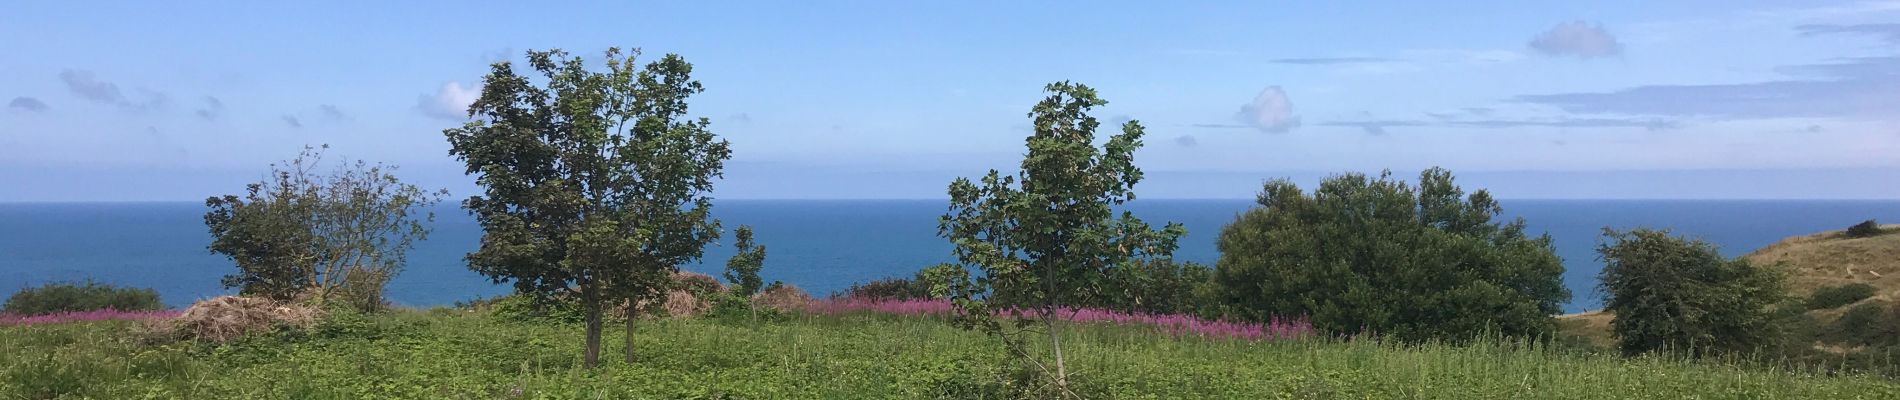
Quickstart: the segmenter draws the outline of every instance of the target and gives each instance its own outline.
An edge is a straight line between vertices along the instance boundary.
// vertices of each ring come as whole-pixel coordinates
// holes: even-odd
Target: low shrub
[[[1842,285],[1826,287],[1815,290],[1810,296],[1806,303],[1807,310],[1831,309],[1854,303],[1870,297],[1876,294],[1877,290],[1874,286],[1864,283],[1854,283]]]
[[[23,289],[11,296],[0,309],[0,313],[29,316],[112,309],[119,311],[151,311],[165,308],[156,291],[148,288],[119,287],[87,280],[83,282],[56,282],[37,287]]]
[[[1821,340],[1828,343],[1861,346],[1879,344],[1892,329],[1892,321],[1885,305],[1871,302],[1851,307],[1821,333]]]
[[[909,300],[929,297],[928,286],[914,280],[903,278],[885,278],[862,283],[855,283],[841,292],[833,293],[830,297],[839,298],[850,298],[876,300]]]
[[[538,300],[532,296],[520,294],[512,294],[491,299],[477,300],[464,304],[465,308],[475,311],[487,310],[495,317],[507,321],[531,323],[581,323],[585,321],[585,311],[579,303],[564,297],[551,298]]]
[[[1878,223],[1874,220],[1870,219],[1850,227],[1846,229],[1845,235],[1850,238],[1862,238],[1876,236],[1885,233]]]

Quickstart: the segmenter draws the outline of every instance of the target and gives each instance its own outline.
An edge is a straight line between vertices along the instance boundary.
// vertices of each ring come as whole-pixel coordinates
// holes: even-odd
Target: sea
[[[0,203],[0,293],[51,282],[87,280],[156,289],[171,306],[185,306],[195,300],[234,292],[220,286],[220,277],[235,271],[231,261],[206,250],[211,239],[203,223],[204,205],[191,202],[155,202],[147,203]],[[889,277],[907,277],[925,266],[954,261],[949,243],[937,235],[938,219],[948,207],[944,200],[721,200],[714,211],[728,229],[741,225],[753,226],[757,242],[768,248],[763,278],[794,284],[816,295],[830,294],[854,283]],[[1783,238],[1843,228],[1868,219],[1900,222],[1900,200],[1506,200],[1501,201],[1504,219],[1523,218],[1532,234],[1550,234],[1566,268],[1564,281],[1573,293],[1567,313],[1599,307],[1596,275],[1603,265],[1594,252],[1603,229],[1660,228],[1714,242],[1726,256],[1739,256]],[[472,217],[458,207],[444,206],[435,209],[431,235],[409,253],[406,266],[387,288],[388,299],[405,306],[435,306],[507,293],[511,288],[469,270],[462,257],[478,245],[481,232]],[[1219,256],[1215,243],[1220,229],[1255,204],[1247,199],[1173,200],[1145,199],[1129,203],[1126,208],[1150,223],[1179,222],[1189,230],[1174,258],[1213,265]],[[707,249],[704,259],[681,268],[718,276],[732,252],[729,234],[725,241]]]

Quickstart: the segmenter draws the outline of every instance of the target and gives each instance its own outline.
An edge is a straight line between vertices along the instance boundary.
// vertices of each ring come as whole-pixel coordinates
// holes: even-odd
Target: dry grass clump
[[[154,321],[152,328],[158,331],[171,332],[189,339],[203,340],[216,343],[223,343],[246,335],[271,332],[281,326],[303,329],[311,327],[317,323],[322,313],[317,309],[296,304],[282,304],[265,298],[230,296],[220,296],[196,302],[176,317],[170,319]]]
[[[754,306],[784,312],[803,311],[812,301],[812,297],[804,291],[792,285],[778,285],[767,289],[752,296],[751,301]]]

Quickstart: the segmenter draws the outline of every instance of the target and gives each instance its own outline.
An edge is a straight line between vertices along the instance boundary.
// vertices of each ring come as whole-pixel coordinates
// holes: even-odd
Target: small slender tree
[[[1775,326],[1772,306],[1786,298],[1785,275],[1779,269],[1721,256],[1713,245],[1700,240],[1674,237],[1667,231],[1642,229],[1620,232],[1605,228],[1597,251],[1606,264],[1600,273],[1600,290],[1603,294],[1604,309],[1614,315],[1610,325],[1624,355],[1633,355],[1666,350],[1694,356],[1754,351],[1774,343],[1782,327]]]
[[[484,192],[463,202],[485,230],[480,248],[467,256],[470,268],[500,283],[512,281],[517,291],[544,299],[577,294],[586,315],[584,366],[597,366],[604,310],[611,303],[630,308],[656,299],[672,285],[671,275],[683,263],[698,259],[719,234],[719,222],[710,217],[712,185],[730,156],[729,144],[710,132],[707,118],[687,119],[687,98],[704,90],[690,75],[693,66],[672,53],[642,67],[635,65],[637,50],[624,54],[615,47],[605,52],[606,71],[588,70],[582,59],[557,50],[527,52],[528,64],[541,77],[539,86],[505,62],[495,63],[484,80],[484,91],[468,110],[477,120],[445,132],[453,155],[464,162]],[[634,360],[633,331],[636,318],[626,318],[626,360]]]
[[[1111,270],[1141,258],[1168,258],[1185,229],[1175,223],[1157,231],[1126,211],[1117,216],[1114,207],[1134,198],[1133,186],[1143,177],[1132,156],[1142,143],[1143,127],[1136,121],[1127,122],[1099,148],[1095,144],[1095,131],[1101,123],[1087,112],[1106,103],[1091,87],[1062,81],[1045,86],[1048,95],[1029,112],[1035,132],[1026,139],[1028,151],[1017,174],[1003,175],[993,169],[977,182],[961,177],[949,184],[950,210],[940,221],[940,235],[955,243],[955,254],[965,267],[980,270],[972,282],[953,282],[936,286],[950,291],[964,326],[980,329],[1002,338],[1009,351],[1040,369],[1061,396],[1072,397],[1057,313],[1073,306],[1094,304]],[[1052,366],[1028,351],[1025,334],[1038,330],[1046,335]],[[1012,317],[1013,321],[997,321],[998,312]]]
[[[241,294],[263,296],[285,301],[302,296],[321,302],[342,297],[360,309],[380,308],[383,285],[397,274],[405,262],[406,251],[430,232],[426,225],[434,216],[426,210],[438,202],[447,191],[430,192],[400,181],[391,166],[344,160],[329,175],[318,173],[326,146],[305,148],[298,157],[272,166],[270,178],[247,186],[247,194],[207,198],[206,205],[211,209],[204,218],[213,238],[209,251],[227,256],[237,264],[238,273],[224,277],[224,286],[239,289]]]
[[[742,225],[735,230],[735,254],[728,260],[727,269],[724,276],[730,284],[733,294],[743,299],[749,298],[764,288],[764,283],[759,274],[762,268],[765,257],[765,246],[754,244],[753,239],[753,230],[748,226]]]

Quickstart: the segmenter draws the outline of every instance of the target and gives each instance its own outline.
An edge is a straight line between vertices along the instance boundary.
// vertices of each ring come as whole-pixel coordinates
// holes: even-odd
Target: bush
[[[834,298],[845,298],[879,300],[905,300],[925,298],[930,297],[929,286],[919,281],[903,278],[885,278],[862,283],[855,283],[843,291],[830,295]]]
[[[23,289],[10,297],[0,309],[3,313],[28,316],[109,309],[121,311],[146,311],[164,309],[156,290],[145,288],[117,287],[88,280],[80,283],[56,282],[37,287]]]
[[[1892,324],[1898,321],[1890,321],[1886,306],[1878,303],[1868,303],[1854,306],[1850,308],[1824,330],[1821,335],[1822,341],[1828,343],[1862,346],[1867,345],[1882,344],[1885,334],[1893,329]]]
[[[1500,224],[1492,220],[1502,209],[1486,191],[1479,190],[1466,196],[1447,170],[1433,168],[1422,173],[1416,188],[1385,174],[1374,177],[1350,173],[1325,179],[1310,195],[1286,179],[1266,183],[1258,199],[1259,207],[1247,211],[1223,229],[1217,243],[1221,254],[1214,273],[1220,303],[1231,308],[1227,317],[1264,322],[1280,316],[1305,316],[1321,331],[1337,335],[1373,332],[1408,341],[1470,339],[1489,335],[1549,337],[1556,331],[1554,318],[1571,294],[1560,282],[1564,270],[1548,236],[1527,237],[1523,220]]]
[[[472,310],[488,309],[493,317],[508,321],[530,323],[580,323],[585,321],[585,311],[577,301],[564,297],[537,300],[533,296],[521,294],[512,294],[489,300],[477,300],[466,304]]]
[[[1878,291],[1874,286],[1864,283],[1853,283],[1843,285],[1820,288],[1813,292],[1805,304],[1808,310],[1830,309],[1854,303],[1873,296]]]
[[[1845,235],[1850,238],[1863,238],[1875,236],[1885,233],[1878,223],[1874,220],[1870,219],[1850,227],[1845,231]]]
[[[1102,289],[1103,295],[1097,306],[1108,309],[1133,313],[1158,314],[1197,314],[1199,305],[1205,303],[1196,298],[1198,289],[1205,283],[1211,282],[1212,270],[1204,265],[1190,262],[1179,263],[1166,259],[1149,259],[1129,262],[1111,269]]]
[[[1786,298],[1785,278],[1777,269],[1756,265],[1744,259],[1726,259],[1709,243],[1700,240],[1677,238],[1664,231],[1641,229],[1619,233],[1606,228],[1598,252],[1606,264],[1600,274],[1600,290],[1604,295],[1605,310],[1613,313],[1612,330],[1624,355],[1634,355],[1661,350],[1677,351],[1691,356],[1764,350],[1778,343],[1782,333],[1776,322],[1775,305]]]

